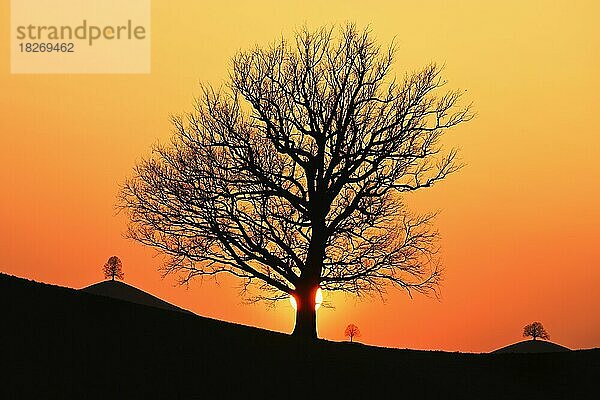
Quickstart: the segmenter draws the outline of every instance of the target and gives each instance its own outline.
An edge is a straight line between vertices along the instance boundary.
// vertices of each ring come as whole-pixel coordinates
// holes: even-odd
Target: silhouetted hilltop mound
[[[543,340],[527,340],[525,341],[519,342],[496,350],[492,352],[493,354],[514,353],[548,353],[567,352],[572,351],[566,347],[559,345],[555,343]]]
[[[114,280],[106,280],[81,289],[79,290],[91,294],[104,296],[143,305],[159,308],[167,310],[191,313],[190,311],[181,308],[160,299],[144,291],[120,281]]]

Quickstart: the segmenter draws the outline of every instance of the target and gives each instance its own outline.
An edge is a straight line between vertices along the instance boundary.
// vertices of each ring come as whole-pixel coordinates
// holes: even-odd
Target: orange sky
[[[320,309],[318,319],[320,337],[341,341],[347,323],[359,325],[364,343],[393,347],[484,352],[521,339],[522,326],[537,319],[543,323],[554,341],[572,348],[600,347],[600,210],[600,165],[597,160],[600,153],[600,29],[596,21],[600,8],[597,1],[505,1],[492,5],[479,1],[400,2],[314,1],[308,2],[252,1],[185,2],[152,1],[152,74],[143,75],[11,75],[9,55],[9,1],[0,4],[0,106],[2,110],[0,160],[0,272],[79,289],[102,279],[101,266],[114,253],[123,259],[126,282],[202,315],[291,333],[295,316],[288,302],[275,308],[241,304],[234,281],[227,278],[177,288],[174,278],[161,279],[157,269],[161,262],[153,250],[121,238],[127,221],[113,209],[118,186],[155,141],[170,136],[169,115],[190,110],[200,81],[218,84],[227,77],[230,56],[256,43],[264,44],[306,22],[309,26],[354,21],[363,26],[369,23],[383,44],[397,37],[398,53],[395,73],[402,74],[432,61],[443,63],[450,88],[465,88],[479,116],[451,133],[447,144],[459,146],[467,167],[438,186],[408,198],[414,210],[441,209],[437,224],[441,233],[445,271],[441,301],[417,296],[412,301],[400,292],[389,293],[386,303],[325,295],[336,309]]]

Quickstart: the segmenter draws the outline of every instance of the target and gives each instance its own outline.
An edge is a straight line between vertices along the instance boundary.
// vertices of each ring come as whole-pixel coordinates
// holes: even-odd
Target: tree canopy
[[[361,335],[359,328],[354,324],[349,324],[346,328],[344,332],[344,335],[350,339],[350,342],[353,342],[354,338],[360,337]]]
[[[122,280],[124,279],[124,274],[122,270],[122,263],[118,256],[111,256],[103,266],[103,270],[105,279],[115,280],[115,278]]]
[[[121,205],[131,217],[129,237],[169,255],[163,271],[181,273],[182,283],[195,277],[228,273],[242,279],[244,292],[253,287],[252,299],[273,300],[294,296],[298,305],[295,333],[304,336],[316,336],[314,303],[317,289],[348,292],[357,295],[376,293],[382,295],[391,284],[408,292],[435,292],[440,276],[435,230],[431,229],[433,214],[413,215],[404,208],[402,194],[431,186],[459,169],[454,148],[443,153],[440,141],[445,131],[473,117],[468,107],[459,108],[460,91],[439,92],[444,83],[439,66],[432,64],[399,80],[391,75],[395,49],[378,46],[371,32],[348,25],[338,29],[298,30],[292,39],[238,53],[233,59],[228,84],[220,89],[203,84],[193,112],[172,118],[175,131],[170,143],[155,145],[152,155],[139,162],[121,190]]]
[[[548,333],[540,322],[533,322],[533,323],[526,325],[523,332],[523,337],[532,337],[533,340],[536,340],[536,338],[540,338],[546,340],[548,340],[550,337]]]

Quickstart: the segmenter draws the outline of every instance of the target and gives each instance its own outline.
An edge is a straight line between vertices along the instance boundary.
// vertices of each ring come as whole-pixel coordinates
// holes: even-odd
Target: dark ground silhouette
[[[81,289],[79,290],[87,293],[109,297],[143,305],[174,311],[190,313],[189,311],[176,306],[154,296],[146,292],[120,281],[114,280],[106,280]]]
[[[515,343],[502,348],[498,349],[493,352],[494,354],[511,353],[544,353],[563,352],[570,351],[570,349],[555,343],[547,341],[541,340],[528,340],[516,343]]]
[[[66,288],[38,283],[0,274],[2,371],[0,398],[219,398],[241,395],[247,398],[274,396],[282,398],[338,398],[342,396],[373,398],[475,398],[479,399],[500,398],[588,398],[600,372],[600,349],[544,354],[471,354],[390,349],[355,344],[320,341],[309,350],[298,341],[287,335],[122,301]]]

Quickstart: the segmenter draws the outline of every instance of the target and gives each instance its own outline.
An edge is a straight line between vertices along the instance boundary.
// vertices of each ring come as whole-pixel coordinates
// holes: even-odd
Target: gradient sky
[[[113,210],[119,185],[154,142],[170,137],[169,115],[189,111],[200,81],[218,85],[226,79],[232,55],[257,43],[266,44],[304,23],[313,26],[354,21],[361,27],[369,24],[383,45],[396,36],[398,50],[394,73],[401,75],[433,61],[444,65],[449,88],[463,88],[478,114],[476,119],[452,131],[446,144],[459,147],[467,167],[434,188],[412,195],[407,201],[414,211],[442,210],[436,222],[442,237],[445,276],[440,300],[418,296],[411,300],[402,292],[390,292],[385,301],[326,295],[335,308],[319,310],[318,330],[321,337],[341,341],[346,324],[358,324],[364,343],[391,347],[483,352],[520,340],[524,324],[541,320],[555,342],[573,348],[600,347],[600,186],[600,28],[597,23],[600,7],[597,1],[461,1],[256,1],[180,2],[152,0],[152,73],[147,75],[11,75],[9,55],[9,0],[0,4],[0,136],[0,272],[79,289],[102,279],[102,266],[111,254],[122,258],[126,282],[201,315],[286,332],[293,330],[294,314],[289,302],[273,308],[241,304],[235,281],[226,277],[178,287],[173,277],[162,278],[157,270],[162,261],[153,250],[122,238],[127,220]]]

